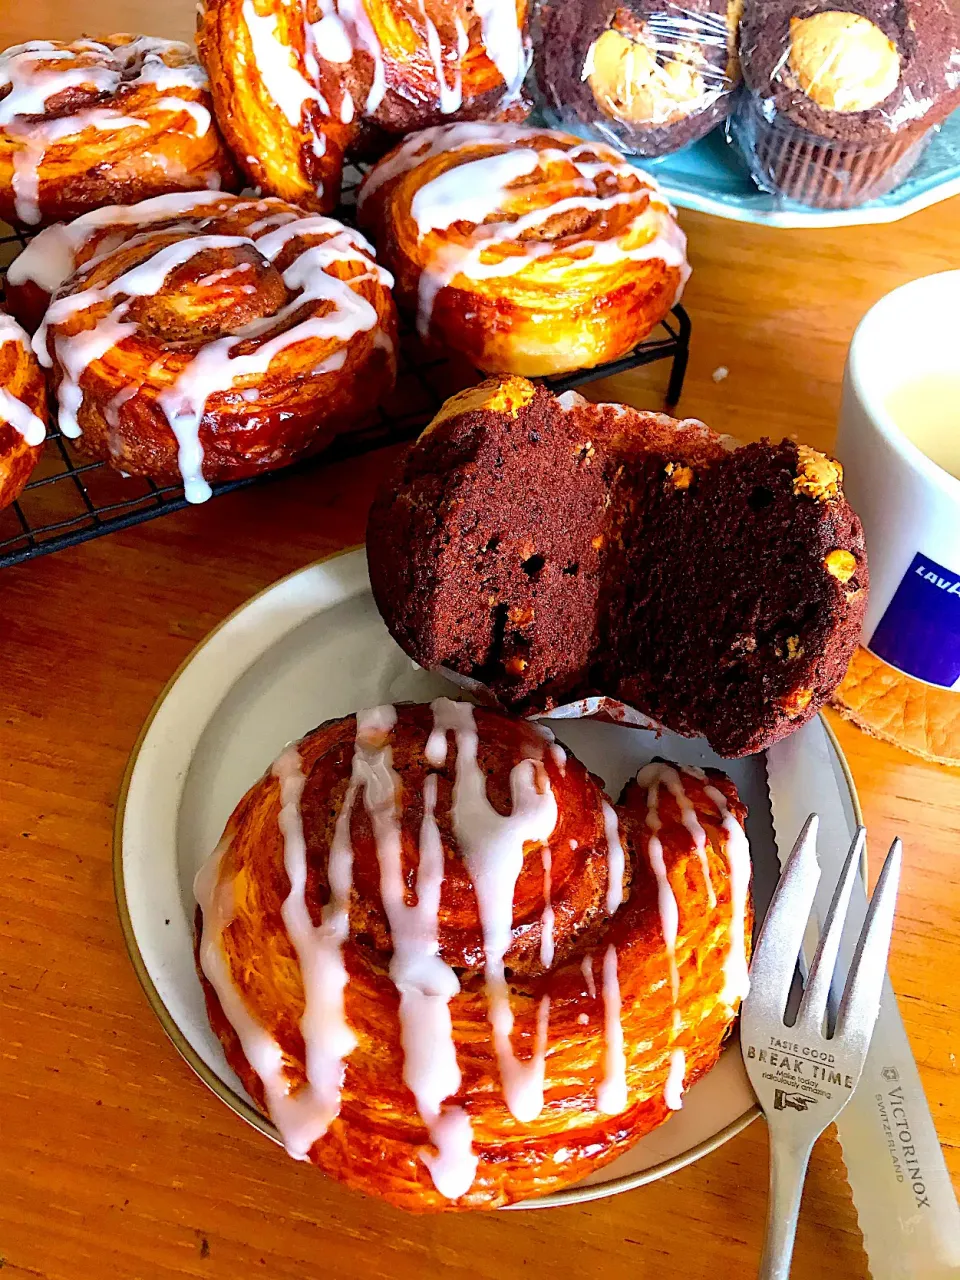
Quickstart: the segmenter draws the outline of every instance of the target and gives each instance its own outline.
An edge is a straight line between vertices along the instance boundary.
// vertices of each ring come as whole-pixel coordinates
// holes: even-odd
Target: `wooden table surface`
[[[767,1141],[762,1122],[671,1178],[607,1201],[543,1212],[415,1218],[359,1196],[290,1159],[222,1106],[179,1058],[146,1004],[126,955],[115,910],[111,874],[112,827],[123,766],[155,698],[192,646],[243,600],[282,575],[362,538],[367,505],[391,454],[383,452],[232,496],[0,573],[0,836],[4,873],[0,897],[0,1268],[5,1276],[73,1280],[170,1280],[174,1277],[417,1277],[430,1274],[481,1280],[527,1275],[716,1278],[751,1276],[758,1262],[766,1196]],[[960,265],[960,197],[894,226],[798,232],[756,228],[682,212],[694,273],[684,301],[695,324],[691,363],[681,410],[744,438],[789,435],[826,449],[832,445],[845,347],[860,316],[878,297],[910,278]],[[862,800],[875,855],[900,833],[907,852],[890,968],[954,1183],[960,1188],[960,1073],[951,1036],[960,1006],[960,773],[924,763],[834,721]],[[804,1198],[793,1275],[807,1280],[868,1275],[837,1143],[829,1136],[816,1149]],[[0,47],[23,39],[134,30],[190,38],[193,0],[177,0],[156,11],[144,0],[37,0],[1,6]],[[666,374],[660,366],[600,387],[604,397],[658,408]]]

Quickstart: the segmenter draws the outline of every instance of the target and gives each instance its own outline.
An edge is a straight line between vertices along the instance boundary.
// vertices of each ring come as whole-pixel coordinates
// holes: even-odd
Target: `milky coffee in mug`
[[[902,672],[935,686],[960,691],[960,271],[951,271],[915,280],[881,299],[863,318],[852,339],[846,368],[836,452],[844,468],[844,491],[865,528],[870,576],[870,596],[862,641],[875,655]]]

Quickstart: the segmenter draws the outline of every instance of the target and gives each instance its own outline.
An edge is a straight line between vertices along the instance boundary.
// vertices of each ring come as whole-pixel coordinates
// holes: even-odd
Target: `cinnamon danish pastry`
[[[187,44],[150,37],[116,34],[99,40],[31,41],[0,52],[0,218],[31,227],[69,218],[106,204],[127,204],[165,192],[201,188],[232,188],[237,175],[213,120],[208,81]]]
[[[278,0],[204,0],[200,13],[197,44],[209,72],[219,120],[238,163],[252,184],[309,208],[327,212],[338,204],[344,157],[377,150],[378,140],[451,119],[524,119],[530,107],[522,88],[529,57],[526,23],[529,0],[324,0],[311,11],[303,4],[285,4]]]
[[[484,371],[543,375],[590,367],[623,356],[648,334],[677,301],[689,274],[684,236],[656,182],[603,143],[583,141],[566,133],[507,124],[468,123],[436,127],[410,136],[367,174],[360,191],[359,224],[371,232],[385,263],[395,275],[398,302],[416,313],[420,334],[437,336]]]
[[[10,317],[0,312],[0,509],[7,506],[19,496],[40,457],[46,433],[47,416],[45,383],[42,372],[30,347],[27,333]]]
[[[127,473],[168,481],[181,478],[189,502],[206,500],[210,482],[250,475],[279,467],[324,446],[339,432],[360,426],[395,379],[396,318],[388,276],[361,234],[327,217],[308,214],[281,201],[202,193],[97,211],[64,228],[51,228],[30,247],[34,264],[16,274],[20,287],[54,285],[61,269],[75,267],[50,304],[33,342],[41,363],[52,370],[61,430],[87,451]],[[44,235],[52,252],[49,275],[38,285],[35,269]]]
[[[643,767],[615,810],[584,766],[536,725],[442,698],[432,704],[378,707],[326,723],[289,748],[238,804],[216,851],[197,876],[197,960],[212,1026],[248,1092],[275,1124],[288,1151],[353,1187],[410,1210],[490,1208],[559,1189],[609,1162],[682,1105],[682,1091],[713,1067],[746,989],[752,915],[745,809],[724,774],[657,763]]]

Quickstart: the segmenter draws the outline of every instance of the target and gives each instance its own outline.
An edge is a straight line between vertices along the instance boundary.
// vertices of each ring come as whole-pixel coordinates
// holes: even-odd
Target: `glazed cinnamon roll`
[[[274,1123],[289,1153],[351,1186],[409,1210],[488,1209],[570,1185],[613,1159],[681,1106],[683,1091],[713,1066],[746,990],[752,914],[745,810],[724,774],[657,763],[642,768],[615,810],[583,765],[536,725],[442,698],[430,705],[383,706],[327,723],[287,749],[237,806],[217,850],[197,876],[198,964],[212,1026],[248,1092]]]
[[[40,368],[30,347],[27,333],[10,317],[0,312],[0,510],[14,501],[22,491],[39,459],[46,434],[47,415],[45,382]]]
[[[625,355],[666,315],[678,299],[689,274],[684,237],[655,181],[601,142],[586,142],[565,133],[506,124],[469,123],[432,128],[410,136],[367,174],[360,191],[359,222],[375,239],[385,264],[396,276],[397,302],[415,312],[421,335],[439,337],[483,371],[543,375],[590,367]]]
[[[528,0],[324,0],[309,17],[306,7],[273,0],[205,0],[200,13],[197,44],[210,76],[217,113],[234,156],[251,184],[310,208],[329,211],[338,203],[344,157],[378,148],[378,140],[451,119],[523,119],[530,108],[521,88],[529,61],[526,27]]]
[[[79,439],[80,448],[126,472],[163,481],[182,480],[188,501],[201,502],[210,495],[209,483],[272,470],[324,446],[338,432],[361,426],[395,378],[396,321],[389,278],[360,234],[327,217],[310,216],[280,200],[204,194],[180,196],[97,212],[75,224],[46,232],[48,246],[60,246],[58,271],[72,262],[76,268],[58,290],[33,341],[41,363],[52,370],[62,433]],[[56,286],[53,270],[44,283]],[[20,272],[21,288],[31,273]]]
[[[117,35],[98,40],[82,39],[73,42],[31,41],[0,52],[0,218],[31,227],[77,216],[105,204],[130,203],[165,192],[202,188],[231,188],[237,176],[213,119],[207,78],[187,44],[143,36]]]

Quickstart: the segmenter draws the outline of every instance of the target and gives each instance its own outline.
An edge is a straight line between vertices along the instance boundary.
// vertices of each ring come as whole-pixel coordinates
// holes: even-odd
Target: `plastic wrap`
[[[736,37],[741,0],[584,0],[576,5],[568,0],[543,0],[536,11],[534,27],[536,77],[545,112],[551,121],[609,141],[628,154],[650,157],[667,154],[704,135],[730,112],[739,80]]]
[[[741,59],[745,86],[731,123],[731,133],[760,188],[803,203],[826,208],[848,208],[882,196],[905,179],[921,157],[932,132],[960,101],[960,20],[945,0],[747,0],[741,27]]]

